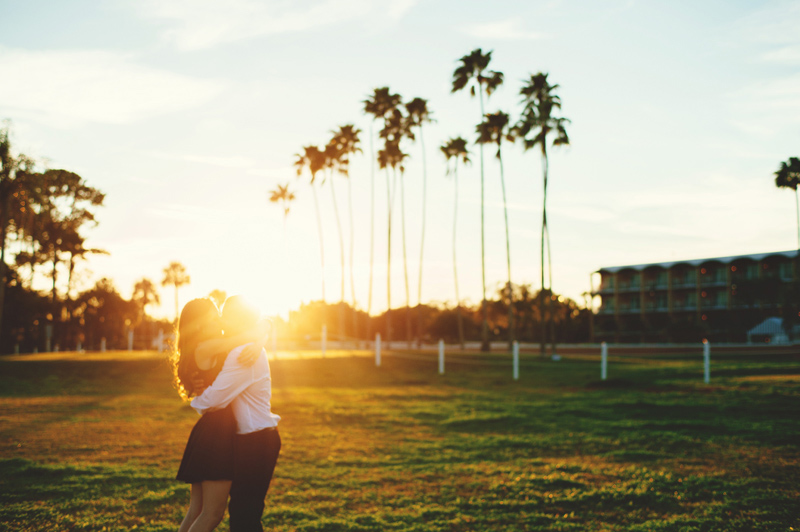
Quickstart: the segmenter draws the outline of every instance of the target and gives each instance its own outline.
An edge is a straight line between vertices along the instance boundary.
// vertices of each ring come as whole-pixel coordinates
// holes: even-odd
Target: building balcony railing
[[[728,284],[726,280],[702,280],[701,282],[701,286],[704,287],[727,287]]]
[[[638,283],[636,284],[631,283],[629,284],[620,284],[619,287],[619,292],[639,291],[641,287]]]
[[[673,281],[672,288],[675,289],[692,288],[696,288],[696,281],[692,280],[693,281]]]

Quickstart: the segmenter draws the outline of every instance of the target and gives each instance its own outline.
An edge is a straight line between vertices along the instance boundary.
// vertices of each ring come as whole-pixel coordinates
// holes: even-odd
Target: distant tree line
[[[490,342],[505,341],[508,336],[510,322],[515,324],[517,341],[539,343],[541,339],[541,297],[551,299],[552,304],[546,307],[552,312],[553,331],[558,342],[571,343],[589,342],[591,334],[591,311],[568,298],[554,296],[548,291],[534,291],[529,284],[512,285],[513,300],[509,306],[508,284],[498,288],[494,298],[487,299],[487,313]],[[347,303],[328,303],[321,300],[303,304],[298,309],[289,313],[289,320],[278,324],[278,338],[296,341],[319,341],[321,326],[328,315],[344,314],[347,319],[330,323],[327,327],[329,340],[350,342],[375,339],[363,335],[366,330],[381,334],[385,339],[390,317],[386,311],[371,317],[363,310],[355,309]],[[394,337],[395,341],[433,343],[441,339],[453,344],[483,341],[483,316],[482,303],[470,305],[462,301],[460,306],[430,303],[407,309],[419,317],[420,328],[413,332],[413,337],[401,334]],[[394,309],[394,313],[406,311],[404,309]]]

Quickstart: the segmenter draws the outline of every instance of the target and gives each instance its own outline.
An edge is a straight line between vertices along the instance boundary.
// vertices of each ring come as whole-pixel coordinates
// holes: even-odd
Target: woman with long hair
[[[233,440],[237,425],[230,405],[222,409],[205,413],[196,423],[189,437],[177,475],[177,479],[192,484],[189,508],[178,532],[210,532],[220,523],[224,515],[233,477]],[[229,350],[253,340],[257,335],[255,331],[230,338],[223,337],[219,313],[215,304],[210,299],[195,299],[186,304],[181,313],[177,330],[177,344],[172,356],[172,363],[175,383],[182,398],[187,399],[202,393],[202,388],[212,383],[219,373]]]

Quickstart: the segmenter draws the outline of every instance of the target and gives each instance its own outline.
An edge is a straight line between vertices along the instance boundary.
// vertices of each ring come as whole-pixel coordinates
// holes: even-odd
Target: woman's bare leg
[[[222,481],[206,481],[202,482],[202,510],[190,527],[187,532],[209,532],[213,531],[223,518],[232,482],[228,480]]]
[[[190,504],[185,517],[180,526],[179,532],[188,532],[191,526],[200,514],[202,510],[202,483],[193,483],[191,486],[191,491]]]

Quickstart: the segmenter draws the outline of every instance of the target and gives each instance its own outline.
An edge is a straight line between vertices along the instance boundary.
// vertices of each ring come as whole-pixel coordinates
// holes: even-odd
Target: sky
[[[424,142],[403,145],[410,156],[403,179],[405,230],[410,304],[417,305],[420,249],[423,253],[422,301],[453,304],[454,181],[438,148],[448,138],[462,136],[474,142],[480,103],[465,91],[451,94],[451,78],[459,58],[476,48],[493,51],[490,68],[504,72],[506,82],[486,101],[486,112],[503,110],[516,119],[521,111],[519,89],[530,74],[546,71],[562,100],[571,146],[551,149],[548,209],[555,291],[582,302],[593,272],[602,267],[796,249],[798,244],[793,193],[775,188],[773,172],[800,149],[800,1],[636,1],[303,0],[299,1],[195,0],[0,1],[0,119],[10,119],[15,148],[48,166],[74,171],[107,195],[95,228],[87,230],[87,245],[110,251],[109,256],[95,256],[81,266],[81,289],[109,276],[126,298],[142,276],[161,284],[164,268],[174,260],[185,264],[192,283],[180,291],[181,304],[216,289],[249,295],[267,314],[281,314],[320,297],[323,275],[328,302],[341,299],[341,253],[330,183],[317,190],[323,233],[325,267],[322,271],[313,193],[307,176],[297,177],[291,163],[305,144],[325,145],[334,129],[349,123],[361,129],[363,154],[354,157],[350,173],[354,285],[351,291],[348,178],[334,177],[345,252],[345,300],[376,314],[387,306],[387,176],[377,171],[371,188],[370,123],[361,103],[376,87],[388,86],[407,100],[426,98],[436,122],[424,128]],[[504,152],[513,281],[538,289],[542,178],[539,154],[510,144]],[[473,165],[460,169],[456,249],[461,299],[474,304],[481,300],[480,149],[471,144]],[[502,191],[494,149],[484,151],[486,286],[490,295],[507,279]],[[391,306],[406,305],[400,191],[393,209]],[[287,182],[297,197],[287,218],[268,198],[270,190]],[[173,316],[174,292],[164,287],[156,314]],[[370,229],[374,226],[374,282],[369,306]],[[425,242],[421,249],[423,169],[427,185]],[[372,225],[370,195],[376,199]]]

